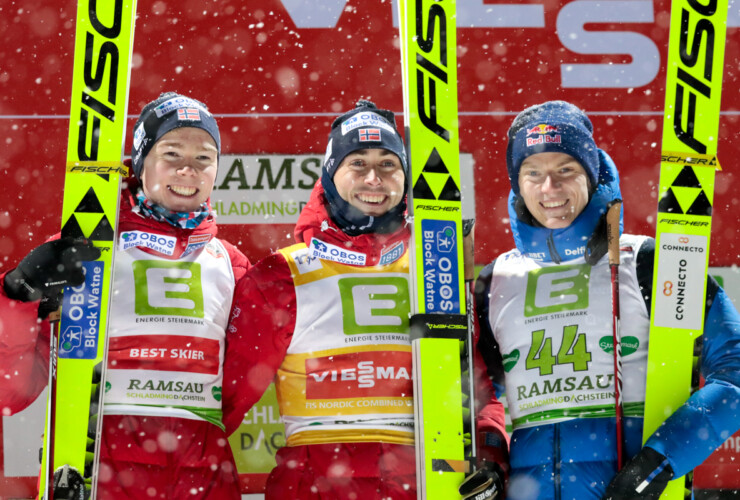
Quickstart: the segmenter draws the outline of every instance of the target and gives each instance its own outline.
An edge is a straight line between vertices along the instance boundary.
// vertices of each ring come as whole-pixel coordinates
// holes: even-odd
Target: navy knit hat
[[[522,162],[531,155],[546,152],[558,152],[567,154],[575,158],[584,169],[590,180],[592,190],[596,188],[599,180],[599,164],[598,149],[593,138],[593,127],[591,121],[581,109],[565,101],[551,101],[532,106],[519,113],[508,130],[507,165],[510,183],[515,195],[519,196],[519,173]]]
[[[214,117],[203,103],[194,99],[172,92],[161,93],[158,98],[144,106],[134,128],[133,144],[131,152],[133,172],[137,179],[140,179],[145,158],[157,141],[166,133],[177,128],[184,127],[200,128],[210,134],[213,139],[220,155],[220,136],[218,126]]]
[[[359,100],[354,109],[343,114],[334,120],[330,134],[322,171],[321,182],[328,205],[327,209],[330,216],[343,232],[352,236],[368,233],[389,233],[395,231],[403,222],[406,209],[405,194],[408,182],[404,182],[404,197],[397,205],[381,216],[368,216],[353,206],[339,194],[333,180],[334,175],[345,157],[356,150],[381,148],[392,152],[399,158],[406,178],[408,178],[408,166],[403,142],[395,125],[395,116],[393,112],[377,108],[374,103],[364,100]]]
[[[378,109],[374,103],[366,100],[359,100],[354,109],[345,113],[334,120],[329,137],[324,163],[324,167],[330,180],[345,157],[356,150],[380,148],[385,149],[395,154],[400,159],[404,172],[408,177],[408,168],[403,141],[396,127],[394,113],[388,110]]]

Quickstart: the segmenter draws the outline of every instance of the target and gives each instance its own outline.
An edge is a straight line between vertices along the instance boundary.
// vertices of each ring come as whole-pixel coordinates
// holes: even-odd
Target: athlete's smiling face
[[[210,197],[215,181],[217,170],[218,151],[215,141],[207,132],[199,128],[181,127],[164,134],[154,145],[144,161],[141,178],[143,191],[150,200],[174,212],[189,212],[196,211]]]
[[[590,182],[584,169],[578,161],[573,157],[564,153],[552,152],[534,154],[528,157],[521,164],[519,176],[519,183],[520,193],[528,209],[534,218],[545,227],[552,229],[568,227],[587,205],[589,200],[589,190]]]
[[[371,216],[382,216],[401,202],[404,192],[405,175],[400,159],[393,153],[385,149],[373,148],[353,151],[343,159],[334,176],[333,181],[340,196],[346,201],[366,215]]]

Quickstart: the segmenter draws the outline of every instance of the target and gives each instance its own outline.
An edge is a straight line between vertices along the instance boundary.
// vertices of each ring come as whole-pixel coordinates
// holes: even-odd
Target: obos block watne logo
[[[81,263],[85,273],[85,282],[78,287],[66,287],[64,291],[60,332],[59,357],[69,359],[93,359],[97,357],[99,333],[104,263],[99,261]]]
[[[424,283],[424,300],[427,313],[459,313],[461,308],[458,278],[457,240],[454,222],[441,220],[422,220],[422,232]]]

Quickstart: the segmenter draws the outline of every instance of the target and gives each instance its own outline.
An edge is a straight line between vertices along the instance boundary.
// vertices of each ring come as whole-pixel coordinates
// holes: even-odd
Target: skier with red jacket
[[[254,266],[237,288],[232,324],[237,329],[230,341],[253,344],[253,349],[233,352],[242,359],[227,364],[224,394],[239,393],[240,410],[231,414],[235,419],[258,400],[270,382],[275,381],[282,420],[285,424],[286,445],[277,452],[277,465],[267,480],[266,499],[327,499],[346,498],[410,500],[416,498],[413,398],[411,375],[411,348],[408,329],[410,307],[408,250],[410,231],[405,219],[407,163],[403,143],[397,130],[393,113],[361,100],[356,108],[337,118],[332,126],[321,176],[295,228],[296,244],[278,251]],[[489,462],[505,464],[506,454],[503,407],[494,398],[479,422],[481,435],[491,434],[499,447],[485,447]],[[240,422],[226,420],[227,430],[236,428]]]
[[[234,405],[221,394],[226,341],[234,288],[251,264],[236,247],[216,237],[217,229],[210,203],[220,152],[220,137],[216,120],[203,103],[169,91],[145,106],[134,128],[132,156],[133,175],[121,194],[109,317],[108,364],[97,495],[98,499],[152,498],[237,499],[241,497],[235,465],[221,417]],[[0,276],[0,356],[0,405],[5,415],[20,411],[34,401],[47,383],[50,326],[46,316],[58,307],[62,288],[84,283],[83,262],[96,259],[100,252],[87,241],[56,237],[32,250],[15,268]]]

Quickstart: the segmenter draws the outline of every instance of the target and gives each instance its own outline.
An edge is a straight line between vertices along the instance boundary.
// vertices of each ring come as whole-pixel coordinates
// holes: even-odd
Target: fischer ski
[[[672,0],[667,63],[667,75],[658,204],[650,335],[648,361],[643,442],[691,395],[696,348],[703,332],[705,300],[715,176],[715,169],[720,169],[716,156],[728,8],[728,0],[713,0],[706,4],[688,0]],[[686,482],[683,477],[672,480],[660,498],[683,500]]]
[[[464,273],[458,130],[455,1],[400,0],[398,4],[403,78],[405,134],[411,171],[409,182],[409,214],[413,222],[413,234],[410,253],[412,316],[410,322],[412,340],[417,480],[417,497],[421,499],[443,499],[460,498],[458,488],[469,468],[466,455],[464,432],[473,430],[464,426],[464,418],[474,419],[474,411],[463,409],[463,381],[461,355],[471,346]]]
[[[82,263],[86,274],[85,283],[78,287],[68,287],[64,290],[60,320],[53,323],[51,338],[50,376],[46,428],[39,485],[39,498],[95,498],[98,458],[107,353],[106,337],[116,228],[121,179],[127,175],[127,168],[121,163],[126,127],[131,51],[133,40],[136,0],[97,1],[79,0],[77,8],[72,92],[61,231],[63,237],[88,238],[101,250],[100,260]]]

